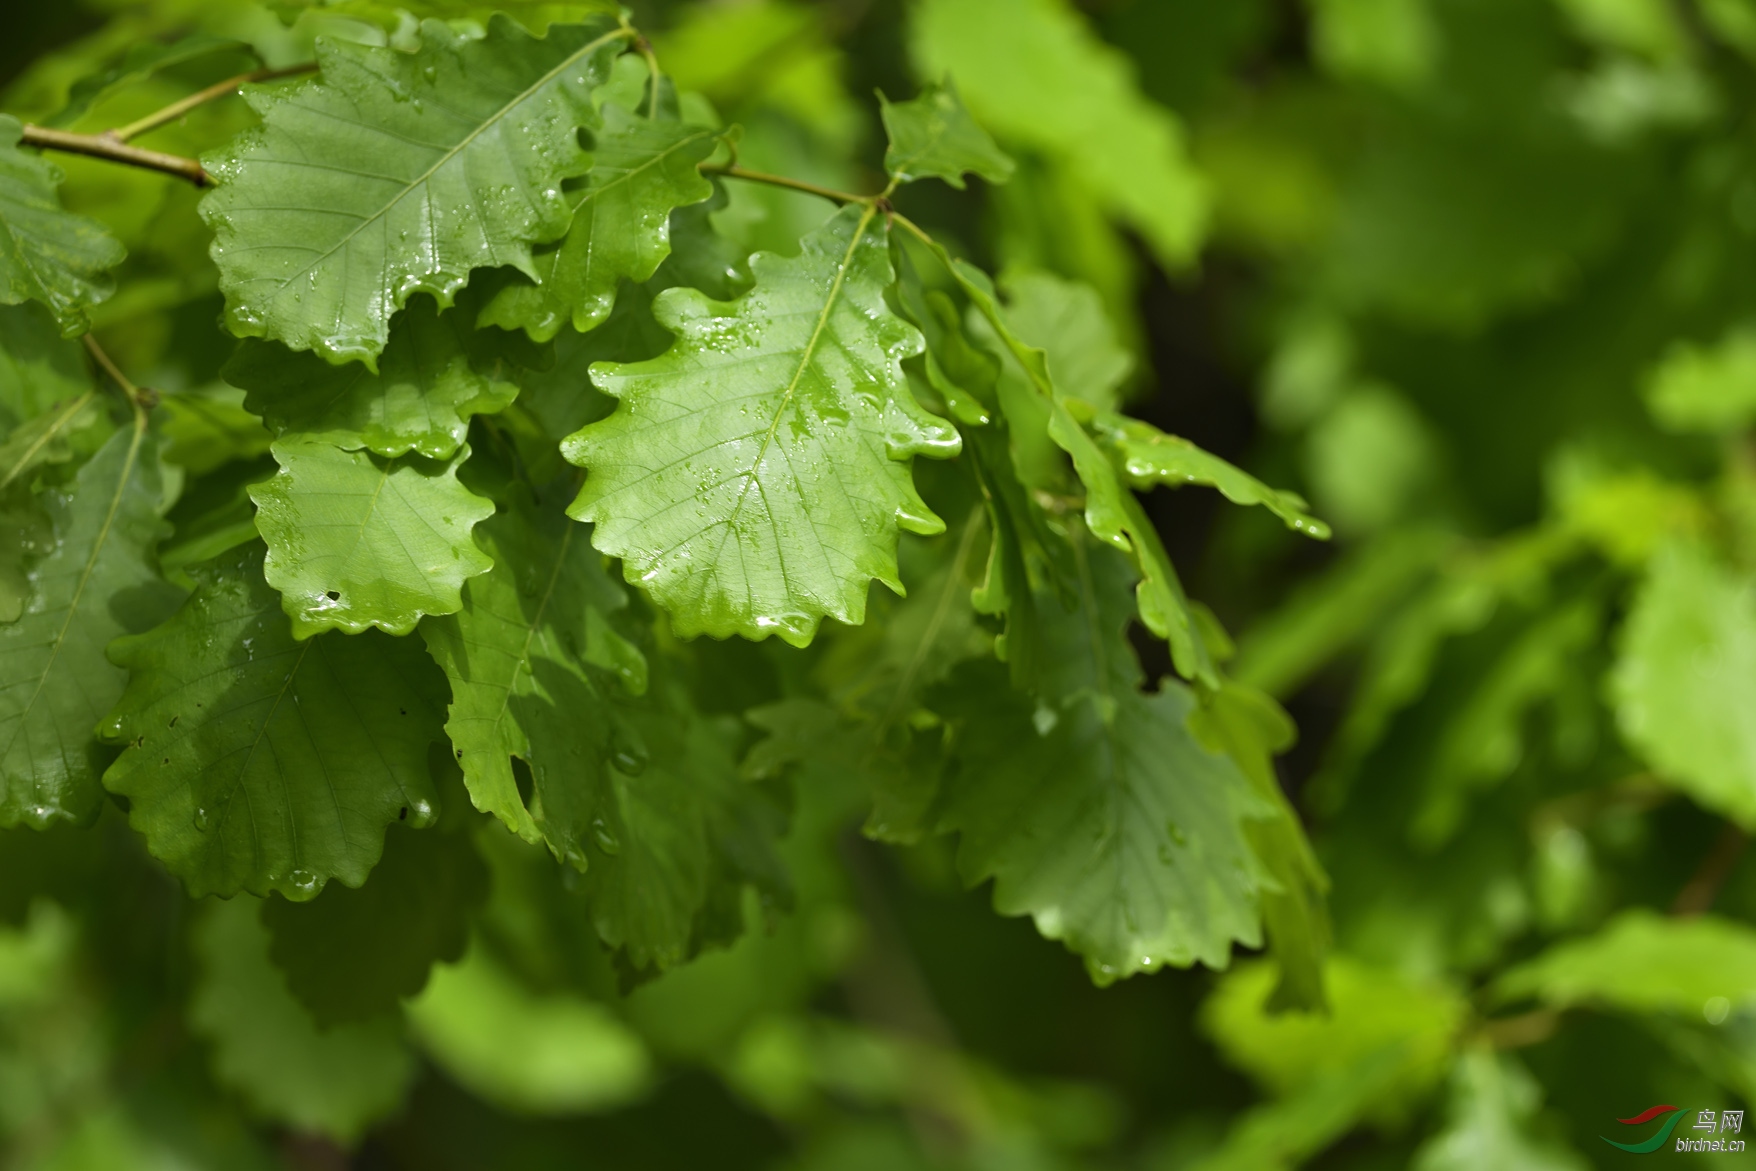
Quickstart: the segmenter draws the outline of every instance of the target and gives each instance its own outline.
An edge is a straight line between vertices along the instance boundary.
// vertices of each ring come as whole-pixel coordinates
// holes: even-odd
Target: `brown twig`
[[[312,72],[318,68],[316,61],[275,69],[264,68],[244,73],[225,79],[126,125],[103,132],[102,137],[124,142],[173,121],[199,106],[237,91],[244,84],[255,83]]]
[[[700,168],[704,174],[715,174],[807,193],[844,204],[869,204],[877,202],[879,197],[856,194],[840,191],[801,180],[748,169],[732,164],[708,164]]]
[[[1693,875],[1679,892],[1671,907],[1671,914],[1678,917],[1694,917],[1709,910],[1749,842],[1749,837],[1738,826],[1727,823]]]
[[[20,143],[47,149],[62,151],[161,172],[185,179],[198,187],[213,186],[213,180],[196,159],[133,147],[106,135],[93,135],[56,130],[33,125],[24,125]]]

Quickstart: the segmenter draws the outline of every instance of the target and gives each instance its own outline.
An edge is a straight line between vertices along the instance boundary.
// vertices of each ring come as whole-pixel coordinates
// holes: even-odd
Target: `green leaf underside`
[[[487,873],[466,832],[392,830],[387,834],[383,856],[362,888],[330,884],[318,898],[304,904],[273,898],[261,904],[262,921],[272,934],[271,957],[286,976],[288,987],[322,1027],[394,1012],[400,1000],[421,992],[435,963],[454,962],[464,954],[471,919],[486,894]]]
[[[493,514],[493,503],[472,493],[457,480],[457,469],[469,455],[465,445],[444,465],[411,454],[393,460],[303,439],[278,441],[272,450],[281,472],[248,489],[258,508],[257,525],[270,550],[264,569],[268,582],[280,591],[296,637],[303,638],[330,628],[358,634],[372,625],[397,636],[411,632],[423,614],[450,614],[461,608],[460,590],[465,580],[487,571],[491,563],[470,538],[474,525]]]
[[[57,196],[62,174],[57,166],[19,148],[23,125],[15,118],[0,114],[0,302],[12,306],[32,299],[49,307],[66,336],[85,332],[85,308],[109,297],[114,283],[104,274],[124,260],[125,250],[100,222],[64,211]]]
[[[526,331],[534,340],[549,341],[569,322],[577,332],[589,332],[609,316],[620,280],[646,281],[671,252],[670,214],[673,209],[702,202],[713,194],[712,184],[697,169],[723,137],[718,131],[636,116],[613,104],[602,110],[603,127],[594,140],[590,185],[583,193],[567,235],[555,247],[538,250],[533,258],[536,285],[511,285],[500,291],[484,310],[481,323]]]
[[[868,584],[875,578],[900,593],[895,552],[897,528],[930,535],[944,528],[914,490],[909,462],[914,455],[951,456],[960,448],[955,429],[921,410],[904,382],[899,359],[920,352],[919,334],[885,307],[882,290],[893,280],[885,231],[873,207],[850,206],[805,239],[798,259],[759,253],[752,261],[757,285],[744,299],[722,305],[688,289],[670,289],[655,301],[655,314],[679,339],[664,355],[647,363],[594,365],[593,381],[621,402],[616,413],[568,438],[562,453],[589,473],[571,515],[596,523],[593,544],[624,561],[625,574],[671,613],[678,634],[761,639],[776,633],[794,645],[807,645],[825,614],[852,625],[863,622]]]
[[[389,1018],[321,1030],[291,994],[268,954],[269,941],[251,901],[242,899],[211,905],[193,933],[193,948],[202,968],[189,1007],[189,1025],[211,1042],[215,1080],[239,1093],[256,1112],[300,1132],[317,1132],[343,1143],[354,1141],[370,1124],[396,1110],[417,1072],[414,1059],[402,1039],[400,1021]]]
[[[495,567],[467,584],[463,611],[421,624],[430,652],[452,682],[449,733],[474,803],[529,841],[544,841],[556,856],[581,872],[595,927],[607,945],[623,948],[635,968],[667,967],[686,958],[719,861],[719,841],[743,796],[725,731],[693,714],[669,685],[648,686],[647,663],[640,651],[612,629],[608,618],[627,603],[621,586],[606,577],[584,531],[561,516],[531,517],[515,507],[483,526],[483,542],[494,554]],[[520,799],[511,758],[526,762],[531,780],[530,801]]]
[[[509,265],[532,274],[531,245],[555,239],[566,231],[572,208],[560,184],[588,169],[576,132],[597,122],[591,99],[627,35],[604,22],[554,27],[540,40],[506,17],[495,17],[485,38],[469,39],[437,21],[424,24],[418,53],[323,40],[317,47],[322,80],[291,87],[246,91],[264,125],[203,161],[220,185],[202,201],[201,213],[217,235],[213,247],[233,333],[277,339],[298,350],[314,349],[331,360],[372,359],[386,346],[391,314],[416,292],[429,292],[444,307],[476,268]]]
[[[165,530],[156,510],[162,494],[156,446],[142,420],[115,434],[79,472],[70,498],[56,494],[48,504],[57,546],[30,574],[32,596],[19,620],[0,628],[0,825],[28,824],[41,829],[57,819],[83,823],[96,814],[101,798],[102,750],[92,741],[92,729],[122,693],[127,674],[105,658],[105,646],[127,631],[116,600],[126,592],[164,591],[153,566],[152,549]]]
[[[131,802],[130,823],[145,836],[149,850],[184,881],[191,895],[279,892],[292,900],[313,898],[332,877],[358,887],[381,856],[385,826],[400,819],[423,825],[434,819],[436,798],[428,769],[428,747],[442,736],[435,674],[417,645],[376,634],[297,640],[262,574],[263,545],[253,541],[193,571],[199,587],[174,617],[153,630],[115,643],[112,657],[130,673],[127,690],[101,730],[105,739],[127,747],[105,775],[104,785]]]
[[[1119,390],[1134,367],[1134,356],[1121,343],[1096,288],[1029,269],[1008,271],[1000,281],[1006,295],[1005,317],[1017,338],[1044,351],[1048,369],[1058,390],[1102,409],[1113,410],[1119,406]]]
[[[1135,592],[1141,621],[1152,633],[1168,642],[1178,674],[1217,687],[1217,672],[1188,608],[1188,600],[1160,539],[1141,506],[1097,444],[1079,424],[1051,377],[1045,352],[1024,342],[1012,329],[988,276],[935,244],[931,247],[1024,371],[1048,413],[1048,437],[1070,457],[1087,493],[1085,520],[1092,534],[1130,556],[1141,576]]]
[[[916,99],[893,104],[880,93],[881,115],[889,140],[885,158],[885,171],[901,183],[936,177],[961,190],[965,187],[964,174],[974,173],[994,184],[1009,180],[1016,166],[966,111],[951,81],[941,86],[927,86]]]
[[[295,432],[299,438],[395,458],[411,451],[433,459],[449,459],[465,440],[471,415],[502,411],[518,394],[503,360],[495,361],[480,352],[493,345],[491,336],[472,330],[458,307],[441,313],[431,299],[417,296],[392,323],[388,342],[373,371],[360,362],[335,366],[313,353],[290,351],[280,343],[247,338],[221,371],[226,381],[248,392],[243,404],[277,435]]]
[[[1186,439],[1165,433],[1150,424],[1107,411],[1098,412],[1092,424],[1101,440],[1117,453],[1131,484],[1138,489],[1161,484],[1173,487],[1192,484],[1213,487],[1235,505],[1262,505],[1293,529],[1318,539],[1328,539],[1330,527],[1309,514],[1307,502],[1296,493],[1272,488]]]
[[[1168,679],[1154,695],[1141,693],[1142,674],[1122,633],[1130,610],[1117,560],[1100,548],[1078,549],[1082,605],[1070,612],[1051,595],[1038,600],[1046,632],[1045,663],[1053,706],[1033,715],[1030,705],[1007,689],[1003,671],[994,663],[960,669],[939,710],[964,721],[942,799],[941,829],[959,832],[958,865],[966,883],[995,879],[994,906],[1003,914],[1031,914],[1040,932],[1082,955],[1094,979],[1104,983],[1166,964],[1225,967],[1233,940],[1259,945],[1258,896],[1263,876],[1245,835],[1245,820],[1270,814],[1234,762],[1200,745],[1188,724],[1198,705],[1192,692]]]

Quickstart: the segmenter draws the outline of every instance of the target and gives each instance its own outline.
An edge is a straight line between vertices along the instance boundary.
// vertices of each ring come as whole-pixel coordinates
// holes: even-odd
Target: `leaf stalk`
[[[318,68],[316,61],[282,68],[264,68],[239,74],[216,83],[126,125],[103,132],[99,137],[110,138],[123,143],[175,120],[203,104],[231,94],[245,84],[256,83],[313,72]]]
[[[125,375],[92,335],[88,333],[82,339],[86,349],[100,369],[119,387],[139,417],[158,403],[158,395],[152,390],[138,387]]]
[[[702,173],[720,175],[811,194],[842,204],[856,204],[875,205],[881,202],[882,197],[878,195],[861,195],[842,191],[797,179],[754,170],[729,163],[725,164],[708,164],[701,167]]]

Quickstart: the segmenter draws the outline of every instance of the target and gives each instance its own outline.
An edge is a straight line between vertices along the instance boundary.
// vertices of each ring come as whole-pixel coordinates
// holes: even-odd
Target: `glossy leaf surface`
[[[620,401],[617,413],[567,439],[563,453],[588,475],[571,515],[595,523],[593,544],[624,561],[624,572],[671,614],[678,633],[809,642],[823,616],[858,624],[873,578],[900,592],[894,552],[897,528],[930,534],[944,529],[912,486],[909,462],[914,455],[949,456],[959,450],[956,430],[920,409],[902,378],[899,360],[920,350],[919,335],[885,306],[882,289],[893,279],[883,225],[872,208],[849,207],[805,240],[801,257],[756,256],[756,287],[737,303],[717,304],[689,289],[669,290],[655,302],[655,314],[679,339],[662,357],[641,364],[593,366],[593,381]]]
[[[620,280],[647,281],[671,252],[670,221],[672,210],[709,199],[714,189],[697,168],[719,144],[722,136],[713,130],[632,114],[617,105],[604,106],[601,128],[594,137],[589,184],[579,197],[569,232],[557,245],[537,250],[533,259],[536,285],[512,285],[499,292],[483,311],[482,323],[523,329],[535,340],[550,340],[566,323],[582,333],[593,329],[609,316]]]
[[[416,292],[426,292],[446,306],[476,268],[506,265],[532,272],[531,246],[564,234],[571,210],[560,183],[588,169],[576,132],[596,123],[591,98],[626,36],[605,23],[556,26],[539,40],[509,18],[500,18],[482,40],[462,36],[438,21],[421,26],[421,49],[414,54],[326,39],[319,48],[320,79],[293,87],[250,90],[248,96],[263,125],[204,162],[220,184],[203,202],[233,333],[279,340],[295,350],[315,350],[332,361],[374,360],[388,342],[391,315]]]
[[[303,439],[277,442],[272,450],[281,472],[249,490],[258,507],[257,526],[270,548],[264,571],[270,584],[281,592],[297,638],[333,628],[355,634],[374,626],[393,634],[409,634],[423,614],[453,613],[461,606],[459,592],[465,580],[487,571],[491,563],[470,538],[472,528],[493,512],[493,503],[472,493],[457,480],[457,467],[469,456],[466,446],[445,463],[410,455],[392,459]]]

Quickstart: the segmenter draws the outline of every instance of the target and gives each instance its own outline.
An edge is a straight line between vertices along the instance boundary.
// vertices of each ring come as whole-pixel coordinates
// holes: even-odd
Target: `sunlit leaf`
[[[628,35],[605,22],[553,27],[539,40],[505,17],[492,21],[485,39],[464,37],[438,21],[424,24],[418,53],[324,39],[317,49],[322,78],[298,85],[247,91],[263,125],[204,161],[219,187],[202,202],[202,214],[217,234],[213,250],[227,297],[227,324],[240,336],[266,337],[337,360],[374,359],[387,344],[391,314],[418,291],[447,306],[475,268],[509,265],[534,275],[531,246],[561,236],[572,211],[560,184],[587,171],[588,157],[577,141],[577,130],[597,123],[591,97]]]
[[[894,554],[897,527],[928,534],[944,529],[911,485],[913,455],[948,456],[959,450],[956,430],[921,410],[903,380],[898,359],[919,350],[918,334],[886,308],[882,290],[893,280],[884,227],[874,208],[849,207],[806,240],[801,257],[757,256],[755,289],[736,303],[718,304],[691,290],[669,290],[655,302],[655,314],[679,339],[662,357],[634,365],[595,365],[594,382],[621,401],[616,413],[568,438],[563,453],[588,474],[572,515],[594,523],[593,544],[624,561],[624,573],[670,612],[678,634],[740,635],[808,644],[823,616],[860,623],[872,578],[901,592]]]
[[[620,280],[646,281],[671,252],[670,223],[672,210],[709,199],[714,189],[697,168],[720,143],[721,133],[672,121],[637,116],[615,105],[604,106],[602,127],[594,136],[589,186],[580,194],[569,233],[555,246],[536,250],[533,261],[536,284],[504,287],[486,307],[480,322],[509,329],[523,328],[534,339],[549,340],[567,323],[580,332],[592,330],[609,315]]]
[[[965,188],[964,174],[972,172],[993,183],[1005,183],[1016,166],[966,111],[952,82],[926,86],[914,100],[893,103],[881,95],[881,115],[889,138],[884,169],[898,182],[912,182],[924,178],[940,178],[957,189]]]
[[[332,629],[356,633],[373,626],[397,635],[411,632],[422,615],[453,613],[461,606],[459,591],[466,580],[487,571],[491,562],[471,540],[471,529],[493,512],[493,503],[468,491],[457,479],[457,469],[469,455],[465,445],[446,463],[411,454],[393,459],[300,438],[277,441],[272,450],[281,472],[249,489],[258,509],[257,526],[270,548],[264,571],[270,584],[281,592],[297,638]]]

